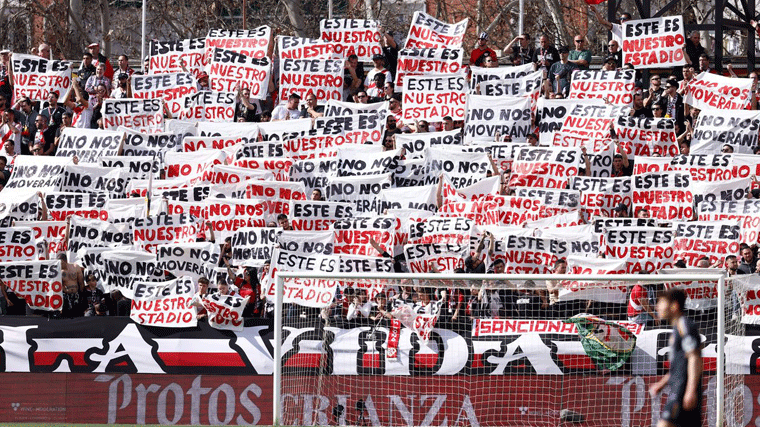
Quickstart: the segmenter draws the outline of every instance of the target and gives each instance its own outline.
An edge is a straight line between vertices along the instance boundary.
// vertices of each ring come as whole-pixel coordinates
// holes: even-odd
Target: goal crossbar
[[[283,300],[285,280],[291,278],[335,280],[340,281],[365,280],[434,280],[503,281],[508,280],[523,281],[570,280],[611,282],[620,281],[647,283],[703,281],[717,281],[717,329],[718,333],[716,363],[716,426],[722,426],[724,421],[725,374],[725,273],[696,273],[657,275],[651,274],[624,274],[620,275],[600,274],[464,274],[438,273],[341,273],[276,271],[275,276],[274,369],[273,394],[273,418],[275,426],[281,425],[282,405],[281,397],[282,383],[282,356]]]

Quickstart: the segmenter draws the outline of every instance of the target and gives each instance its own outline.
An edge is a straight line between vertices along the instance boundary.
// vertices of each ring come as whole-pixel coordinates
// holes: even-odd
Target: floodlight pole
[[[140,59],[142,66],[142,72],[145,73],[148,71],[145,68],[146,44],[146,22],[147,8],[146,6],[147,0],[142,0],[142,19],[141,30],[142,34],[141,39],[141,55]]]

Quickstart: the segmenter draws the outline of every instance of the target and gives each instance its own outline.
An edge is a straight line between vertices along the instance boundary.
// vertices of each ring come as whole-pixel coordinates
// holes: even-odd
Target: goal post
[[[726,335],[743,335],[743,326],[734,313],[727,312],[727,304],[736,304],[735,280],[718,273],[616,275],[572,274],[340,274],[277,271],[275,281],[273,418],[275,425],[544,425],[548,422],[587,425],[650,425],[658,415],[665,398],[649,399],[647,386],[667,371],[666,350],[670,325],[655,325],[654,321],[629,322],[631,292],[638,284],[652,301],[652,290],[684,286],[695,299],[687,304],[687,313],[695,318],[707,343],[702,358],[709,357],[709,379],[702,380],[707,396],[703,412],[710,425],[742,425],[744,404],[742,375],[726,374]],[[334,295],[328,305],[324,297],[322,305],[303,302],[310,289]],[[546,282],[563,289],[552,297]],[[728,389],[731,401],[727,420],[725,399]],[[707,292],[715,297],[697,302]],[[380,291],[387,299],[374,298]]]

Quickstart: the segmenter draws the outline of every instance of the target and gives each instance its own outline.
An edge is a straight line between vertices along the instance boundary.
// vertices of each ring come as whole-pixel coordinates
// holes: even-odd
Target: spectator
[[[63,131],[67,128],[73,127],[72,126],[73,119],[73,115],[70,111],[66,111],[63,116],[63,122],[61,126],[56,131],[54,143],[57,148],[59,146],[60,138]]]
[[[661,85],[661,76],[654,74],[650,77],[650,85],[648,91],[648,95],[644,102],[644,105],[651,108],[655,104],[659,103],[660,99],[664,92],[664,89]]]
[[[89,77],[86,83],[85,87],[85,91],[89,93],[91,96],[96,94],[97,88],[99,85],[103,85],[106,88],[107,92],[106,94],[110,96],[111,90],[112,90],[111,79],[105,75],[106,67],[105,65],[101,63],[96,67],[96,71],[95,75]]]
[[[85,52],[82,56],[82,61],[79,68],[77,72],[77,80],[82,86],[86,85],[86,84],[91,76],[95,75],[96,71],[96,67],[93,64],[93,57],[91,53]]]
[[[90,121],[90,128],[102,128],[102,108],[104,100],[108,98],[107,89],[104,85],[99,85],[96,90],[96,94],[94,98],[90,97],[87,101],[91,104],[94,103],[93,107],[93,112]]]
[[[194,296],[192,300],[191,305],[195,306],[197,310],[196,318],[200,320],[206,318],[208,314],[203,303],[203,298],[209,294],[209,288],[210,282],[208,278],[204,277],[200,277],[198,280],[198,284],[199,290]]]
[[[688,65],[683,66],[683,79],[680,83],[678,91],[682,96],[685,95],[686,91],[688,90],[689,84],[693,82],[696,78],[694,71],[694,66],[690,64],[686,64]]]
[[[381,54],[376,54],[372,57],[374,68],[367,73],[364,83],[364,88],[368,95],[375,97],[379,97],[383,95],[383,84],[388,81],[393,81],[393,75],[385,68],[385,56]],[[378,81],[374,78],[378,74],[384,75],[384,80],[378,86]]]
[[[484,260],[484,256],[482,253],[485,248],[485,240],[489,238],[489,252],[488,250],[489,257],[493,257],[493,253],[495,245],[495,238],[489,231],[485,231],[481,237],[476,250],[475,254],[472,254],[467,257],[464,262],[465,268],[465,272],[469,274],[471,273],[476,274],[484,274],[486,271]]]
[[[602,68],[602,70],[607,71],[615,71],[617,68],[617,61],[615,57],[613,56],[607,56],[604,61]]]
[[[681,136],[688,137],[688,139],[681,140],[679,143],[679,154],[682,155],[689,155],[690,153],[690,141],[691,137],[689,127],[687,122],[687,131]]]
[[[3,144],[9,142],[13,144],[15,154],[21,151],[21,131],[20,124],[16,123],[15,112],[13,109],[7,109],[2,112],[2,125],[0,125],[0,138]]]
[[[344,99],[350,99],[360,90],[363,85],[365,74],[362,65],[359,63],[357,54],[350,54],[345,62],[344,75]]]
[[[384,143],[387,143],[389,139],[393,139],[394,135],[402,133],[401,131],[397,126],[397,118],[393,115],[388,115],[386,119],[386,125],[384,133]]]
[[[633,168],[628,159],[626,150],[619,144],[617,144],[617,153],[613,156],[612,169],[611,177],[617,177],[632,176]]]
[[[612,40],[616,41],[617,43],[622,44],[623,35],[622,32],[622,24],[631,19],[631,15],[626,12],[620,14],[619,23],[611,23],[605,19],[596,7],[592,5],[587,6],[593,13],[596,17],[599,23],[609,31],[610,31]]]
[[[131,300],[127,298],[118,290],[111,290],[111,300],[115,301],[116,311],[116,316],[123,317],[129,317],[131,310]]]
[[[36,127],[38,130],[33,143],[32,154],[35,154],[35,148],[42,150],[37,152],[37,155],[48,155],[55,152],[55,136],[57,128],[49,127],[46,118],[39,114],[35,120]]]
[[[42,116],[47,122],[47,126],[56,129],[62,123],[63,115],[65,109],[58,105],[59,95],[58,91],[51,90],[48,94],[48,102],[47,107],[40,112],[38,116]]]
[[[96,67],[100,64],[104,64],[105,68],[104,72],[104,76],[109,80],[113,79],[114,74],[114,70],[110,62],[107,57],[100,52],[100,45],[97,43],[91,43],[88,47],[88,49],[91,54],[93,59],[93,63]],[[108,86],[110,91],[110,85]]]
[[[574,47],[576,48],[569,53],[569,62],[575,64],[579,69],[584,70],[588,69],[592,59],[592,56],[590,50],[584,48],[585,41],[582,35],[576,35],[574,38]]]
[[[5,156],[12,158],[15,158],[19,153],[15,151],[15,145],[13,141],[12,140],[8,140],[3,144],[4,152]],[[7,179],[9,177],[6,177],[6,181]]]
[[[198,74],[197,79],[197,85],[198,91],[211,91],[211,89],[209,85],[209,77],[207,73],[202,71]]]
[[[26,300],[17,296],[12,288],[8,287],[6,283],[0,278],[0,292],[2,293],[4,304],[3,314],[21,316],[25,315],[27,307]]]
[[[683,97],[678,92],[678,83],[676,79],[671,79],[666,82],[665,91],[661,98],[662,104],[665,108],[665,116],[675,119],[676,131],[677,135],[684,131],[684,106]]]
[[[324,106],[317,105],[317,98],[315,94],[311,91],[309,91],[306,96],[306,105],[302,106],[301,117],[307,117],[316,118],[324,116]]]
[[[647,117],[652,118],[653,114],[651,109],[646,107],[644,104],[643,94],[641,90],[637,90],[634,94],[633,104],[633,108],[631,109],[630,114],[633,117]]]
[[[80,317],[84,315],[84,312],[87,307],[87,301],[83,298],[81,298],[81,294],[84,290],[84,279],[82,267],[68,262],[68,259],[65,253],[58,253],[57,258],[61,264],[63,293],[64,301],[61,316],[66,318],[73,317]]]
[[[299,105],[301,97],[297,93],[292,93],[289,97],[286,105],[279,105],[273,110],[272,115],[272,121],[277,121],[293,119],[297,119],[301,117],[301,113],[299,109]]]
[[[700,54],[698,63],[699,65],[699,73],[704,73],[706,72],[712,74],[717,74],[717,71],[710,67],[710,60],[709,56],[705,53],[701,53],[703,54]]]
[[[692,31],[689,36],[689,38],[685,40],[685,44],[684,49],[686,53],[686,62],[696,67],[699,63],[700,59],[700,56],[707,53],[704,47],[700,43],[701,37],[699,31]]]
[[[637,283],[631,290],[629,297],[627,313],[628,321],[634,323],[644,325],[650,325],[654,324],[659,325],[659,321],[654,311],[652,303],[653,291],[651,287]]]
[[[757,272],[756,268],[757,260],[754,252],[752,248],[745,244],[741,244],[740,247],[741,262],[739,263],[738,270],[739,274],[753,274]]]
[[[27,154],[31,154],[30,147],[33,143],[34,137],[37,131],[35,121],[38,114],[36,110],[34,110],[32,101],[27,96],[19,99],[18,104],[20,107],[20,113],[18,118],[22,125],[22,138],[21,151],[16,153]]]
[[[549,94],[556,95],[561,95],[563,98],[568,96],[570,85],[572,72],[579,68],[574,62],[569,61],[569,48],[563,45],[559,50],[560,61],[553,64],[550,69],[548,75],[548,85],[547,89]]]
[[[222,267],[227,265],[227,263],[231,260],[232,254],[231,244],[232,240],[230,236],[229,236],[224,239],[224,242],[220,246],[220,257],[219,261],[218,266]]]
[[[259,118],[260,105],[258,100],[250,100],[250,88],[238,85],[237,102],[235,112],[236,122],[257,122]]]
[[[382,27],[379,29],[381,37],[381,43],[383,51],[383,55],[385,56],[386,66],[391,75],[392,76],[396,76],[399,49],[394,37],[393,31],[387,31]],[[391,80],[386,80],[387,82]]]
[[[531,43],[531,36],[526,33],[515,37],[504,49],[505,54],[520,58],[522,63],[526,64],[532,61],[535,54],[535,51]]]
[[[278,214],[277,216],[277,220],[278,226],[284,230],[284,231],[288,231],[292,230],[292,228],[289,222],[287,215],[283,214]]]
[[[622,62],[622,52],[620,49],[620,45],[618,41],[613,39],[608,42],[608,49],[607,56],[615,59],[616,64],[616,68],[622,68],[623,63]]]
[[[131,77],[135,72],[129,65],[129,60],[127,55],[122,54],[118,58],[117,64],[117,68],[113,74],[116,79],[113,81],[113,86],[115,87],[119,85],[117,79],[121,79],[120,74],[127,74],[128,77]]]
[[[630,217],[628,206],[624,203],[620,202],[613,210],[613,217],[620,218],[626,218]]]
[[[495,52],[487,45],[488,39],[488,35],[486,32],[482,32],[479,37],[476,48],[471,52],[470,59],[470,65],[483,66],[486,59],[490,57],[493,61],[497,58]]]
[[[424,120],[420,120],[415,123],[415,128],[414,133],[425,133],[430,132],[429,126],[428,122]]]
[[[10,172],[8,168],[8,158],[5,156],[0,156],[0,180],[7,181],[10,177]]]
[[[661,102],[660,102],[652,104],[652,108],[653,118],[664,118],[665,116],[664,108]]]
[[[363,90],[359,90],[354,97],[354,102],[356,103],[367,104],[368,102],[368,97],[369,99],[367,92]]]
[[[560,302],[559,297],[559,291],[564,288],[561,280],[547,280],[546,284],[549,308],[549,316],[555,318],[563,318],[567,317],[564,303]],[[559,275],[563,275],[567,273],[567,262],[564,258],[560,258],[555,261],[552,270],[552,274]]]
[[[355,290],[355,294],[348,308],[346,316],[346,321],[354,321],[360,323],[366,323],[365,319],[368,319],[372,311],[372,302],[367,300],[366,290],[362,289]]]
[[[73,117],[71,126],[78,128],[91,128],[94,104],[89,102],[89,98],[86,93],[81,88],[78,82],[74,81],[72,84],[76,97],[76,101],[67,100],[65,104],[70,110],[74,112],[75,116]]]
[[[98,280],[94,274],[87,274],[85,282],[86,286],[82,293],[82,297],[87,304],[87,308],[84,315],[88,317],[100,315],[107,315],[108,311],[104,292],[98,288]]]
[[[442,131],[451,131],[455,129],[454,124],[453,118],[450,116],[444,116],[442,122],[443,126],[442,127]]]
[[[116,99],[128,98],[132,98],[132,93],[130,81],[131,78],[129,74],[125,73],[119,73],[114,83],[115,89],[111,93],[110,97]]]
[[[38,56],[49,60],[52,59],[52,54],[51,49],[49,44],[45,43],[41,43],[38,47],[37,50]]]
[[[738,269],[739,264],[736,255],[726,255],[724,262],[725,268],[729,277],[741,274]]]
[[[1,96],[8,100],[12,99],[13,94],[12,87],[10,79],[10,61],[11,53],[9,49],[0,50],[0,96]]]
[[[395,92],[395,84],[391,81],[386,81],[383,87],[384,91],[381,100],[389,101],[392,99],[396,99],[397,101],[401,101],[401,93]]]
[[[372,305],[372,309],[369,318],[373,321],[377,323],[382,321],[381,325],[387,325],[387,319],[393,319],[393,316],[391,315],[392,307],[391,303],[387,299],[385,292],[378,292]]]
[[[388,115],[396,118],[396,127],[403,129],[404,125],[402,118],[403,116],[403,111],[401,107],[401,102],[395,98],[389,99],[389,108],[390,114]]]
[[[541,35],[539,39],[540,47],[534,51],[532,62],[536,63],[538,68],[544,71],[547,76],[550,68],[553,64],[560,60],[560,56],[558,52],[547,35]]]

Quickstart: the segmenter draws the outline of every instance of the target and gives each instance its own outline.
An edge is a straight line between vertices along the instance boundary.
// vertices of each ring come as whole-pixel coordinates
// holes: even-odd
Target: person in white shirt
[[[299,109],[299,105],[301,97],[297,93],[293,93],[289,96],[287,104],[283,105],[279,105],[272,111],[271,120],[276,121],[292,119],[297,119],[301,117],[301,112]]]
[[[73,102],[68,96],[64,102],[64,105],[73,111],[72,127],[79,128],[91,128],[91,121],[95,103],[89,101],[90,98],[84,95],[84,91],[82,91],[81,87],[77,81],[73,81],[72,84],[77,99]],[[92,98],[96,98],[94,95]]]
[[[358,318],[359,314],[361,314],[362,318],[365,319],[369,317],[371,313],[372,309],[372,302],[367,300],[366,291],[359,289],[356,294],[351,304],[349,305],[346,317],[346,320],[350,321]]]
[[[2,114],[2,124],[0,127],[0,138],[2,138],[3,144],[9,141],[13,143],[14,153],[21,153],[21,129],[19,124],[15,123],[15,112],[11,109],[6,109]]]
[[[383,83],[393,81],[393,77],[390,71],[385,68],[385,56],[381,54],[375,54],[373,57],[374,68],[367,73],[364,84],[365,90],[369,96],[382,96],[384,90],[382,85],[378,86],[375,77],[376,74],[381,73],[385,75],[385,79]]]
[[[631,15],[626,12],[621,13],[619,18],[620,24],[610,22],[605,19],[596,7],[588,4],[588,7],[594,14],[601,25],[611,32],[612,36],[612,40],[617,41],[619,45],[622,45],[623,34],[622,33],[622,24],[631,19]]]

